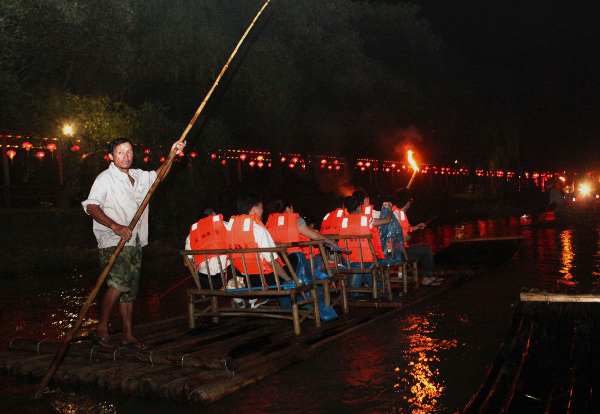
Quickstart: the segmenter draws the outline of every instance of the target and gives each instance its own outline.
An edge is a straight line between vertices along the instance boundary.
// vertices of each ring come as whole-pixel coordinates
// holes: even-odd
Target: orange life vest
[[[223,215],[216,215],[201,219],[196,223],[191,226],[190,233],[190,245],[192,250],[227,249],[226,236],[226,229],[223,222]],[[198,267],[205,259],[205,255],[195,255],[195,262]],[[207,255],[208,258],[216,257],[218,255]]]
[[[372,217],[366,214],[349,214],[343,218],[340,230],[340,235],[364,235],[373,234],[372,241],[376,257],[380,259],[385,259],[378,230],[375,226],[369,227],[369,221]],[[363,262],[373,262],[374,260],[367,239],[348,239],[346,244],[346,240],[341,239],[339,242],[341,248],[351,251],[350,257],[350,261],[355,262],[360,262],[360,255],[359,244],[362,248],[362,256]]]
[[[344,216],[344,208],[339,208],[327,214],[323,219],[320,230],[321,234],[339,234],[342,219]]]
[[[237,249],[250,248],[259,248],[254,236],[254,223],[259,225],[265,227],[255,213],[251,215],[247,215],[231,216],[229,223],[229,230],[226,234],[226,241],[229,248]],[[268,261],[264,259],[260,253],[258,254],[259,262],[257,262],[256,253],[249,253],[243,254],[239,253],[232,255],[234,265],[240,272],[245,273],[242,256],[245,256],[246,267],[249,274],[260,274],[260,268],[266,274],[274,273]]]
[[[297,213],[275,213],[270,215],[267,221],[266,227],[275,242],[286,243],[301,241],[306,241],[310,240],[309,238],[300,234],[297,221],[299,216]],[[302,249],[298,247],[292,247],[288,249],[288,253],[298,252],[303,253]]]
[[[363,214],[367,214],[370,217],[372,217],[373,211],[373,206],[371,205],[362,205],[362,212]]]

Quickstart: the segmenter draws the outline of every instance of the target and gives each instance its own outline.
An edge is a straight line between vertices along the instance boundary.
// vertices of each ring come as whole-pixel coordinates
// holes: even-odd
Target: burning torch
[[[409,182],[407,186],[407,188],[410,188],[411,185],[416,175],[416,174],[419,170],[419,169],[415,161],[412,156],[413,153],[410,149],[408,152],[408,160],[414,171]]]

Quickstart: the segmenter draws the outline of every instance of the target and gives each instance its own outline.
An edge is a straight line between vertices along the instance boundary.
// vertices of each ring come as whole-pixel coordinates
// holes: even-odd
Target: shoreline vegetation
[[[0,209],[0,241],[3,247],[0,251],[0,279],[32,275],[44,276],[56,272],[76,271],[98,267],[98,249],[92,230],[92,219],[79,207],[64,209],[43,206],[39,208],[13,209]],[[545,210],[547,197],[544,192],[506,192],[502,197],[473,193],[442,194],[433,192],[415,194],[415,202],[410,214],[411,222],[421,222],[437,215],[434,225],[450,224],[463,221],[512,217],[530,214],[534,217]],[[144,250],[145,258],[164,258],[172,257],[179,263],[178,251],[182,248],[190,225],[194,220],[195,212],[188,208],[178,214],[166,216],[161,200],[155,200],[150,215],[150,243]],[[310,200],[322,200],[318,205],[310,204],[307,197],[301,197],[296,193],[297,198],[305,201],[298,210],[314,217],[319,225],[321,216],[334,209],[337,196],[330,194],[320,194]],[[227,217],[234,212],[224,208],[222,213]],[[373,203],[378,206],[381,197],[372,197]]]

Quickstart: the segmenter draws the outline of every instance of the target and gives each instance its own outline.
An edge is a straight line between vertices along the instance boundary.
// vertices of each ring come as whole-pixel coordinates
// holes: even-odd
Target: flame
[[[419,169],[415,161],[412,156],[413,152],[410,150],[408,150],[408,160],[412,167],[413,167],[414,171],[419,171]]]
[[[582,196],[586,196],[590,194],[591,192],[591,187],[587,184],[581,184],[579,188],[579,190]]]

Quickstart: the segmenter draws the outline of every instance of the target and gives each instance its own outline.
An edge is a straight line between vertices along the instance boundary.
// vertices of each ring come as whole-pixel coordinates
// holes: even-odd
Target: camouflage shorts
[[[142,256],[142,248],[139,246],[124,246],[121,252],[115,261],[107,277],[107,285],[123,292],[120,298],[120,302],[126,303],[135,301],[139,288],[139,279]],[[117,247],[99,248],[99,258],[101,266],[105,266]]]

